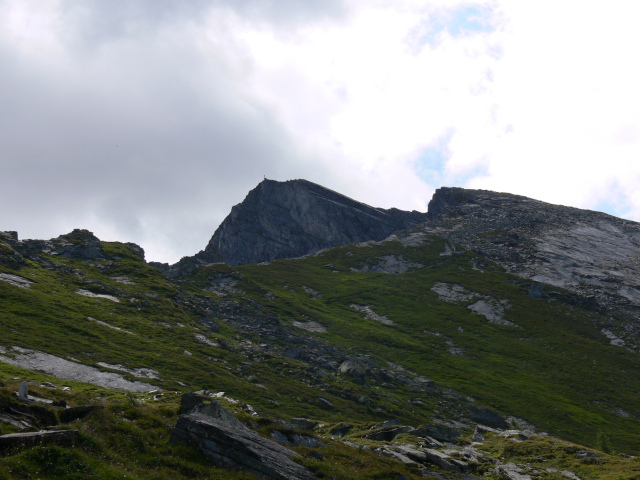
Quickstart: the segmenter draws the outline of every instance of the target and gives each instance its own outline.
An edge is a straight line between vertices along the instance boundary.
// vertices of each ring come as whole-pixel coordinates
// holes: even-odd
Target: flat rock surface
[[[363,313],[367,319],[375,321],[387,325],[392,325],[395,323],[385,315],[380,315],[373,311],[372,306],[368,305],[365,306],[352,303],[351,302],[350,307],[359,312]]]
[[[33,283],[33,282],[17,275],[10,274],[4,273],[0,273],[0,281],[3,281],[15,286],[22,288],[29,288]]]
[[[150,383],[128,381],[118,374],[109,372],[104,372],[92,367],[60,358],[46,353],[28,349],[13,347],[12,351],[0,356],[0,361],[24,368],[41,371],[65,380],[71,380],[90,383],[108,388],[140,392],[158,389]]]

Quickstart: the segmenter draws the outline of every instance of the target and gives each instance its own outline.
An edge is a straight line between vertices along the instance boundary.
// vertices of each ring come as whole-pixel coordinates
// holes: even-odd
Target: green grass
[[[469,404],[442,398],[441,391],[451,390],[484,406],[528,420],[549,433],[594,447],[599,430],[609,437],[611,450],[637,454],[640,443],[637,397],[640,386],[640,367],[635,353],[612,346],[593,324],[602,314],[586,307],[548,297],[542,300],[525,295],[531,284],[468,252],[443,257],[444,241],[434,236],[429,243],[413,249],[394,241],[364,247],[348,245],[302,259],[234,267],[217,265],[201,268],[188,278],[171,281],[158,270],[145,264],[135,250],[123,244],[102,242],[107,260],[81,261],[55,256],[46,257],[50,267],[31,261],[18,269],[0,263],[0,271],[19,275],[35,282],[25,290],[0,281],[0,346],[31,348],[92,365],[102,362],[133,368],[147,367],[159,371],[159,380],[139,379],[126,374],[127,379],[147,381],[169,391],[205,389],[222,392],[254,407],[262,415],[278,418],[305,416],[327,422],[362,421],[397,418],[416,426],[438,417],[469,415]],[[391,364],[435,381],[438,391],[415,392],[401,385],[389,389],[368,375],[366,385],[358,385],[348,376],[329,372],[323,377],[310,377],[311,365],[282,356],[287,340],[257,336],[236,328],[222,315],[215,319],[221,329],[210,332],[197,321],[207,316],[205,304],[236,303],[248,312],[277,318],[281,327],[339,348],[350,354],[367,355],[383,368]],[[510,302],[504,316],[518,327],[491,324],[482,316],[471,313],[465,304],[443,303],[431,289],[435,282],[457,283],[474,292]],[[385,255],[397,255],[425,266],[400,275],[356,272],[351,269],[376,265]],[[236,277],[240,291],[221,299],[205,289],[218,274]],[[393,326],[366,319],[349,304],[372,305],[375,312],[393,319]],[[291,326],[294,321],[314,320],[326,327],[327,333],[309,333]],[[78,295],[80,289],[119,297],[120,303]],[[221,345],[216,348],[196,341],[197,333]],[[449,354],[447,341],[464,351],[463,357]],[[99,325],[86,317],[97,319],[136,335]],[[329,399],[335,408],[327,410],[318,400],[319,395]],[[322,294],[319,300],[303,290],[303,285]],[[127,286],[113,277],[127,276],[135,284]],[[416,407],[408,401],[418,396],[426,406]],[[242,361],[253,364],[245,373],[237,367]],[[617,408],[628,412],[629,418],[615,415]],[[13,368],[0,363],[0,372]],[[484,274],[472,266],[481,264]],[[557,291],[570,299],[569,292]]]

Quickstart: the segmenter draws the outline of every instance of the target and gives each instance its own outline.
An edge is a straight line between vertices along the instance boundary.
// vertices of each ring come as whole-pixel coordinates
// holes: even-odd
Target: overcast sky
[[[640,90],[638,3],[631,1],[583,2],[564,0],[527,2],[499,1],[322,0],[0,0],[0,230],[17,230],[21,238],[52,238],[76,228],[88,228],[103,240],[133,241],[145,248],[147,260],[172,262],[203,249],[221,221],[264,177],[283,181],[303,177],[371,205],[425,211],[435,188],[443,185],[498,190],[640,220]]]

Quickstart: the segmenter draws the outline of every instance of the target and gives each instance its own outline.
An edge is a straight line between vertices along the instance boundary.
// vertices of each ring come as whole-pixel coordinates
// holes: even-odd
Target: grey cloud
[[[292,0],[191,0],[130,0],[126,1],[100,0],[63,0],[60,11],[62,20],[65,26],[64,37],[69,45],[89,50],[114,40],[126,38],[135,38],[148,35],[167,27],[183,26],[189,23],[199,24],[210,13],[216,10],[230,10],[242,17],[254,22],[270,24],[277,28],[294,29],[302,25],[330,20],[335,21],[347,17],[347,9],[343,0],[308,1]]]
[[[274,25],[291,27],[300,24],[314,23],[319,21],[344,19],[347,15],[347,8],[343,0],[327,0],[322,2],[310,0],[305,1],[295,0],[224,0],[216,3],[225,5],[235,10],[240,14],[247,16],[255,20],[272,22]]]
[[[144,244],[161,241],[173,252],[174,259],[203,249],[218,223],[264,176],[279,179],[306,177],[321,181],[324,171],[312,158],[298,154],[294,142],[272,111],[251,99],[241,88],[243,80],[221,53],[203,53],[179,41],[165,42],[166,38],[127,43],[126,47],[103,50],[92,58],[27,59],[6,45],[0,45],[0,64],[10,67],[0,71],[0,127],[3,174],[0,178],[0,230],[18,230],[22,237],[49,238],[79,227],[118,234],[116,239]]]

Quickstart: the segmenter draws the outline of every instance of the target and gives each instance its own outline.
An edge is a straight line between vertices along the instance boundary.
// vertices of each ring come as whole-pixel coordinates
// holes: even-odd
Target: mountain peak
[[[310,181],[299,179],[281,182],[265,179],[249,192],[244,201],[233,207],[231,212],[216,231],[205,249],[194,256],[183,259],[177,266],[178,272],[189,271],[194,266],[211,263],[222,262],[232,265],[258,263],[283,258],[294,258],[328,248],[349,243],[383,239],[396,231],[412,227],[426,220],[426,214],[415,211],[409,212],[396,209],[385,209],[372,207]]]
[[[222,223],[199,258],[208,262],[222,261],[231,265],[255,263],[299,256],[343,244],[371,240],[382,240],[395,231],[418,224],[425,219],[425,215],[418,212],[408,212],[375,208],[309,181],[300,179],[282,182],[266,179],[250,192],[243,202],[233,207],[231,213]]]

